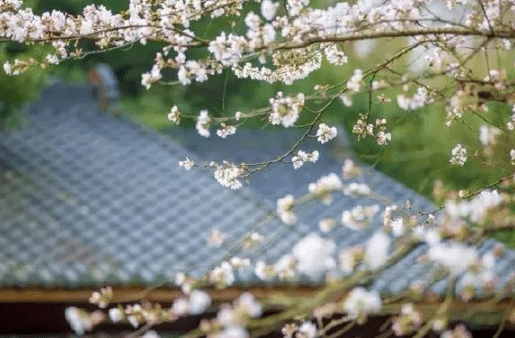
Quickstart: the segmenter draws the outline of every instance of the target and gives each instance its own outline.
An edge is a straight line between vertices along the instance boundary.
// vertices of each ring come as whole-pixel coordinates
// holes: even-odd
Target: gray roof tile
[[[30,285],[80,287],[106,284],[151,283],[163,278],[172,285],[174,272],[186,270],[194,276],[199,276],[231,254],[274,262],[289,252],[298,241],[311,232],[318,231],[318,221],[325,217],[341,218],[341,211],[362,204],[375,204],[372,199],[354,199],[338,194],[331,205],[315,204],[298,211],[300,222],[294,226],[285,226],[276,220],[264,222],[275,209],[276,200],[291,192],[297,197],[307,192],[307,185],[328,172],[341,173],[341,163],[328,154],[333,150],[310,139],[301,148],[305,150],[320,149],[321,157],[319,163],[296,170],[289,164],[273,166],[251,178],[249,186],[237,191],[222,188],[208,171],[185,171],[176,164],[186,157],[198,160],[231,160],[248,163],[272,157],[291,148],[299,133],[294,130],[278,133],[273,130],[252,131],[242,130],[228,140],[213,137],[208,140],[199,137],[194,130],[174,129],[170,135],[175,141],[129,122],[126,118],[114,119],[99,113],[90,95],[91,87],[57,85],[47,89],[40,100],[31,107],[32,116],[26,128],[0,134],[0,266],[0,286],[26,286]],[[428,279],[432,271],[414,262],[428,250],[426,244],[418,247],[372,282],[370,287],[382,292],[395,293],[406,290],[413,281]],[[376,193],[398,204],[409,198],[414,209],[432,210],[432,204],[395,181],[372,169],[368,169],[360,180],[370,185]],[[341,226],[328,235],[342,248],[366,242],[381,223],[379,213],[368,230],[354,231]],[[240,248],[243,238],[254,230],[266,235],[267,242],[245,252]],[[227,238],[221,249],[208,246],[205,241],[214,227],[226,234]],[[240,283],[246,285],[259,282],[253,272],[248,269],[237,273]],[[515,252],[508,251],[505,259],[497,263],[496,270],[501,274],[515,259]],[[496,241],[487,241],[481,246],[482,253],[490,250]],[[431,289],[440,292],[446,288],[437,282]]]

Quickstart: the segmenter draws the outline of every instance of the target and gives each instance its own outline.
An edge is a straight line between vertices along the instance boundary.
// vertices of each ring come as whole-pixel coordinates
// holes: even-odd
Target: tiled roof
[[[0,226],[0,254],[6,264],[1,264],[0,279],[2,285],[57,285],[80,286],[110,283],[152,283],[161,278],[170,277],[178,270],[188,270],[198,275],[223,258],[226,252],[204,245],[210,229],[215,225],[226,234],[228,243],[236,244],[255,222],[268,213],[248,192],[227,190],[219,185],[211,176],[201,172],[186,173],[177,164],[181,158],[195,156],[176,144],[152,134],[146,134],[126,121],[112,119],[97,112],[88,87],[68,87],[56,86],[49,89],[31,109],[33,113],[26,128],[1,135],[0,157],[4,168],[11,169],[4,172],[2,177],[3,203],[11,207],[3,208]]]
[[[307,191],[307,184],[330,172],[341,173],[341,162],[335,159],[334,150],[310,140],[301,147],[305,150],[320,149],[321,158],[318,163],[294,170],[291,164],[279,164],[251,177],[249,186],[237,191],[221,187],[214,179],[211,172],[199,170],[186,171],[176,164],[186,157],[199,161],[227,159],[247,163],[274,157],[290,148],[299,135],[297,131],[240,131],[226,140],[214,136],[205,140],[191,130],[174,129],[169,137],[157,134],[133,123],[126,117],[115,119],[99,112],[91,94],[91,87],[55,85],[45,91],[40,101],[30,106],[31,115],[24,129],[0,133],[0,286],[90,287],[104,284],[119,285],[136,284],[151,285],[161,282],[172,284],[175,272],[186,271],[198,277],[230,255],[244,256],[273,263],[289,252],[300,239],[312,232],[318,232],[318,221],[325,217],[341,218],[341,211],[361,204],[373,204],[374,200],[350,198],[337,193],[330,207],[319,202],[297,211],[300,222],[290,227],[268,217],[274,213],[276,200],[288,193],[298,196]],[[412,281],[429,278],[432,271],[414,262],[427,251],[427,246],[421,245],[372,282],[371,287],[380,291],[396,293],[408,287]],[[432,210],[431,203],[390,178],[372,169],[366,169],[361,181],[366,183],[379,195],[400,205],[408,198],[415,209]],[[364,244],[381,224],[379,212],[371,228],[363,231],[356,231],[340,226],[328,235],[340,250],[351,245]],[[241,249],[242,239],[253,230],[265,235],[266,242],[248,251]],[[221,249],[205,245],[212,228],[219,228],[227,237]],[[239,283],[246,285],[261,283],[252,271],[244,271],[238,274]],[[500,273],[515,261],[515,253],[508,251],[505,259],[497,262],[496,268]],[[495,242],[490,240],[481,247],[487,251]],[[442,285],[434,284],[434,291],[443,292]]]

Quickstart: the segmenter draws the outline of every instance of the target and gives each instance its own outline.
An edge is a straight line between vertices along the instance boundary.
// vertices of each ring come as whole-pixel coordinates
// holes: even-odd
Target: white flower
[[[300,326],[298,330],[298,332],[302,334],[302,338],[315,338],[317,334],[317,329],[316,325],[309,321],[305,322],[303,322]]]
[[[352,92],[359,92],[361,89],[363,85],[363,73],[361,69],[355,69],[353,74],[351,78],[348,80],[347,84],[347,88]]]
[[[383,0],[358,0],[357,3],[358,8],[361,13],[365,14],[369,13],[372,9],[379,7],[381,5],[382,5]]]
[[[190,304],[188,300],[184,298],[180,298],[175,300],[172,306],[172,309],[173,313],[179,316],[185,315],[189,313],[189,310]]]
[[[265,24],[262,31],[263,41],[265,44],[269,44],[274,41],[275,41],[276,37],[276,32],[274,26],[271,24]]]
[[[261,305],[250,292],[246,292],[242,294],[241,294],[239,298],[236,300],[235,304],[238,309],[244,309],[245,311],[250,317],[255,318],[261,316],[262,312],[262,307]]]
[[[167,117],[168,117],[168,120],[176,124],[179,124],[181,114],[177,106],[176,105],[172,107],[170,112]]]
[[[290,16],[297,16],[303,8],[309,4],[309,0],[287,0],[287,9]]]
[[[400,237],[404,235],[405,231],[404,222],[403,218],[399,218],[392,220],[392,221],[390,225],[393,235],[396,237]]]
[[[142,79],[141,84],[146,87],[147,90],[149,90],[152,84],[156,82],[162,78],[162,76],[160,72],[160,68],[156,65],[154,65],[150,73],[146,73],[142,74]]]
[[[349,179],[349,178],[362,175],[363,171],[360,167],[356,166],[353,161],[349,159],[345,159],[344,166],[343,164],[342,171],[342,175],[344,179]]]
[[[315,279],[317,278],[328,269],[334,268],[336,264],[335,260],[330,256],[334,253],[336,246],[333,241],[324,239],[320,237],[315,233],[311,233],[294,246],[293,253],[298,261],[297,268],[300,272],[305,274]]]
[[[260,234],[256,232],[254,232],[250,234],[251,235],[245,237],[243,241],[243,247],[244,249],[248,249],[252,247],[258,243],[262,241],[263,241],[264,237]]]
[[[140,337],[143,338],[160,338],[160,337],[157,333],[156,331],[150,330],[146,332]]]
[[[263,16],[267,21],[271,21],[275,18],[277,9],[279,5],[278,3],[273,3],[272,1],[268,0],[263,0],[261,4],[261,12]]]
[[[216,335],[217,338],[248,338],[249,336],[248,332],[242,327],[240,326],[235,325],[231,325],[229,326],[225,326],[225,327],[221,332]]]
[[[452,149],[450,163],[454,165],[463,166],[467,160],[467,150],[460,144],[458,144]]]
[[[355,197],[362,196],[368,196],[371,192],[371,190],[366,183],[359,183],[353,182],[348,185],[343,189],[343,193],[347,196]]]
[[[140,325],[140,321],[137,316],[131,315],[127,317],[127,321],[134,327],[132,328],[136,328]]]
[[[12,66],[7,60],[3,65],[4,70],[7,75],[12,75]]]
[[[316,136],[318,141],[323,144],[333,139],[337,136],[337,131],[336,127],[330,127],[323,123],[321,123],[318,128]]]
[[[236,133],[236,127],[231,125],[226,125],[225,123],[221,123],[221,129],[218,129],[217,131],[217,135],[222,138],[226,138],[227,136],[232,135]]]
[[[337,46],[335,44],[331,44],[324,48],[324,52],[326,56],[327,61],[332,64],[335,65],[339,66],[344,64],[348,62],[348,59],[344,52],[338,50]]]
[[[114,323],[120,322],[124,317],[124,314],[122,310],[118,308],[111,308],[108,313],[110,320]]]
[[[337,224],[337,222],[335,219],[331,218],[325,218],[321,220],[320,219],[319,226],[320,230],[325,233],[326,233],[334,229]]]
[[[274,125],[282,124],[286,128],[293,126],[299,116],[300,112],[304,106],[304,94],[300,93],[295,96],[283,97],[283,92],[278,92],[275,98],[270,99],[271,110],[272,110],[269,116],[269,121]]]
[[[211,121],[207,110],[202,110],[197,118],[196,128],[198,132],[201,136],[206,137],[206,138],[210,136],[209,128]]]
[[[408,304],[403,304],[400,315],[394,318],[392,324],[392,329],[396,336],[403,336],[412,333],[418,329],[422,323],[422,317],[420,312],[416,311],[412,303],[406,303]]]
[[[333,198],[331,193],[338,190],[342,189],[343,184],[340,178],[334,173],[329,174],[329,175],[321,177],[318,181],[314,183],[310,183],[308,186],[308,191],[317,197],[322,199],[323,203],[328,204],[332,203]]]
[[[221,186],[232,188],[230,189],[235,190],[242,188],[242,184],[239,179],[243,173],[243,169],[233,164],[225,163],[224,166],[218,166],[214,173],[214,176]]]
[[[417,109],[422,107],[425,105],[430,103],[434,101],[433,97],[432,97],[425,87],[419,87],[415,95],[411,98],[407,97],[403,94],[397,95],[397,101],[398,105],[401,109],[409,111]]]
[[[186,157],[186,159],[182,161],[179,161],[179,166],[183,167],[188,171],[195,165],[194,161],[193,161]]]
[[[391,142],[391,133],[387,133],[383,131],[379,131],[376,135],[376,140],[378,145],[386,145],[390,140]]]
[[[211,233],[207,240],[208,244],[214,247],[221,247],[222,243],[223,244],[225,237],[225,235],[218,229],[213,229],[211,232]]]
[[[281,280],[293,278],[295,274],[295,267],[296,265],[295,256],[290,254],[282,257],[280,258],[278,262],[274,264],[274,269],[277,273],[279,278]]]
[[[186,281],[186,274],[183,272],[177,272],[175,276],[175,283],[178,287],[179,286],[183,285]]]
[[[240,61],[248,43],[247,42],[244,37],[238,36],[233,34],[229,34],[228,37],[224,31],[214,40],[212,40],[209,44],[208,50],[212,53],[215,59],[219,61],[226,66],[230,66],[234,65]]]
[[[217,322],[223,325],[223,326],[227,326],[236,325],[238,322],[238,318],[235,310],[231,305],[227,304],[221,304],[220,309],[217,314],[217,319],[216,317]]]
[[[428,254],[429,258],[447,268],[454,274],[459,274],[466,270],[477,258],[477,251],[472,247],[468,247],[460,243],[436,243],[430,247]]]
[[[202,291],[198,290],[195,290],[191,292],[189,302],[189,313],[194,315],[203,313],[209,306],[211,303],[211,299],[208,294]]]
[[[453,329],[455,330],[448,330],[444,331],[440,337],[441,338],[473,338],[472,334],[466,329],[465,325],[461,324],[459,324]]]
[[[65,317],[68,322],[73,330],[79,335],[83,335],[85,331],[89,331],[93,329],[93,324],[87,312],[81,309],[74,307],[69,307],[65,309]]]
[[[343,104],[347,107],[351,107],[353,103],[352,100],[352,98],[347,94],[343,94],[339,96],[339,97]]]
[[[390,244],[390,238],[383,231],[378,231],[369,239],[366,246],[365,255],[365,263],[372,269],[376,269],[383,265],[387,261]]]
[[[355,245],[357,246],[348,247],[340,252],[338,255],[338,258],[340,262],[340,269],[345,273],[352,273],[358,263],[362,261],[364,253],[363,247],[359,245]]]
[[[212,283],[216,283],[220,287],[230,286],[235,282],[235,278],[231,264],[227,262],[222,262],[220,266],[216,267],[211,271],[209,275],[209,279]]]
[[[510,121],[508,121],[506,125],[508,130],[515,130],[515,104],[512,108],[512,112],[513,112],[511,116],[510,117]]]
[[[360,287],[355,287],[349,294],[343,305],[344,310],[348,313],[349,317],[356,319],[358,319],[358,322],[364,322],[369,314],[373,314],[379,312],[381,308],[381,299],[379,295],[376,291],[367,292],[364,288]]]
[[[511,163],[513,165],[515,165],[515,149],[511,149],[510,151]]]
[[[229,261],[233,268],[238,269],[242,269],[242,268],[250,266],[250,260],[248,259],[243,259],[239,257],[232,257]]]
[[[292,157],[292,162],[295,170],[301,167],[305,162],[309,162],[314,163],[319,159],[319,152],[317,151],[316,150],[310,153],[307,153],[299,149],[298,154]]]
[[[59,59],[57,55],[53,54],[47,54],[46,59],[49,64],[53,64],[58,65],[59,63]]]
[[[486,125],[481,125],[479,131],[479,138],[483,146],[487,147],[488,145],[493,144],[494,144],[496,140],[496,136],[500,134],[501,130],[495,127],[488,126]]]
[[[284,197],[277,200],[277,213],[279,217],[284,224],[290,225],[296,222],[296,217],[292,210],[293,207],[295,203],[295,199],[292,195],[288,195]]]
[[[489,209],[494,208],[500,204],[502,200],[501,197],[496,190],[492,191],[488,190],[484,190],[477,196],[470,200],[455,201],[449,200],[445,202],[445,209],[446,215],[450,217],[452,220],[463,219],[468,219],[476,224],[482,221],[485,214]]]
[[[277,274],[273,266],[268,265],[266,264],[262,261],[258,261],[256,264],[255,269],[254,271],[257,277],[264,281],[273,279]]]

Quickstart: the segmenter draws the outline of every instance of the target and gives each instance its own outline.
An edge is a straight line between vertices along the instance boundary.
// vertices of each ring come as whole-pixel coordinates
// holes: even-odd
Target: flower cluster
[[[216,317],[210,320],[204,319],[200,324],[200,331],[210,337],[235,338],[247,338],[249,335],[245,327],[249,319],[261,316],[262,312],[262,305],[256,300],[252,294],[248,293],[244,293],[231,304],[222,304],[218,312]]]
[[[240,189],[242,186],[240,179],[244,173],[244,169],[231,163],[226,162],[222,165],[213,164],[215,168],[214,175],[215,179],[217,180],[219,184],[225,187],[228,187],[234,190]]]
[[[342,176],[345,180],[349,179],[353,177],[358,177],[362,175],[363,171],[360,167],[355,165],[353,161],[349,159],[345,159],[344,164],[342,168]]]
[[[68,307],[65,311],[65,317],[68,322],[73,330],[79,335],[84,335],[85,331],[89,331],[93,329],[93,327],[104,320],[104,316],[99,313],[100,312],[89,313],[85,310],[80,309],[75,307]]]
[[[429,93],[426,88],[420,86],[415,94],[411,99],[400,93],[397,97],[397,101],[398,105],[401,109],[409,111],[418,109],[434,101],[433,97]]]
[[[344,311],[348,313],[349,317],[353,318],[358,320],[358,323],[364,323],[368,315],[376,313],[380,311],[381,307],[381,299],[378,293],[374,291],[368,292],[364,288],[360,287],[356,287],[350,292],[345,301],[343,305]]]
[[[357,121],[353,127],[353,133],[357,135],[359,140],[361,138],[365,138],[368,136],[375,136],[377,144],[382,145],[386,145],[391,139],[391,135],[388,131],[387,133],[386,124],[387,123],[386,119],[377,119],[375,125],[367,122],[367,117],[360,113],[360,117]],[[374,134],[374,129],[376,130],[375,135]]]
[[[481,125],[479,131],[479,137],[481,144],[485,147],[487,147],[492,145],[496,143],[496,138],[501,132],[501,130],[495,127],[485,125]]]
[[[202,110],[197,118],[196,128],[200,136],[206,137],[206,138],[210,136],[210,132],[209,129],[210,125],[212,122],[208,114],[208,110]]]
[[[179,124],[180,123],[181,113],[176,105],[171,108],[170,112],[167,117],[168,117],[168,120],[175,124]]]
[[[422,322],[422,318],[421,313],[415,310],[413,304],[409,303],[403,305],[401,311],[400,315],[394,318],[392,324],[392,329],[397,336],[403,336],[414,332],[421,326]]]
[[[142,77],[141,84],[146,87],[147,90],[149,90],[152,84],[160,80],[162,77],[160,68],[155,65],[154,65],[150,73],[146,73],[142,74]]]
[[[347,196],[355,197],[362,196],[366,196],[370,195],[371,191],[370,187],[366,184],[364,183],[360,183],[352,182],[344,187],[343,189],[343,193]]]
[[[461,273],[471,266],[477,260],[477,253],[475,249],[459,243],[437,243],[431,247],[428,253],[430,260],[434,261],[449,269],[451,273],[456,274]]]
[[[212,246],[215,247],[220,247],[223,243],[225,239],[225,235],[218,229],[213,229],[211,232],[210,236],[207,239],[207,243]]]
[[[348,59],[344,52],[339,50],[335,44],[330,44],[328,43],[327,45],[321,46],[323,48],[326,58],[328,62],[334,65],[340,66],[348,62]]]
[[[297,268],[301,273],[305,274],[314,279],[318,278],[326,271],[336,266],[336,263],[332,255],[337,247],[333,241],[324,239],[313,233],[312,233],[297,243],[293,249],[293,253],[298,262],[297,264]]]
[[[327,205],[332,203],[333,199],[332,192],[340,190],[343,188],[343,184],[340,178],[336,174],[332,173],[328,175],[321,177],[318,181],[314,183],[310,183],[308,186],[309,193],[322,200]]]
[[[235,279],[233,268],[229,262],[222,262],[220,266],[215,267],[209,274],[209,282],[214,283],[217,287],[221,288],[232,285],[234,283]]]
[[[300,168],[306,162],[310,163],[314,163],[318,160],[319,156],[319,152],[317,151],[316,150],[310,153],[307,153],[301,150],[299,150],[296,155],[292,157],[293,168],[294,167],[296,169]]]
[[[450,222],[451,221],[456,222],[460,220],[467,220],[477,224],[481,224],[487,212],[501,204],[502,200],[501,195],[495,190],[491,191],[489,190],[484,190],[472,199],[459,201],[447,200],[445,203],[445,214]]]
[[[353,272],[356,266],[361,263],[364,257],[364,250],[362,246],[358,245],[352,246],[347,248],[343,250],[338,254],[338,258],[340,263],[340,268],[343,272],[348,274]]]
[[[111,303],[113,296],[113,292],[111,287],[101,288],[100,292],[95,291],[92,295],[89,300],[90,303],[94,304],[98,304],[99,309],[100,308],[105,308]]]
[[[316,135],[319,142],[323,144],[333,139],[337,136],[337,131],[336,127],[330,127],[324,123],[321,123],[318,128]]]
[[[280,258],[274,265],[274,269],[278,276],[279,280],[283,280],[292,279],[295,275],[295,270],[297,266],[297,262],[293,254],[287,254]]]
[[[186,159],[182,161],[179,161],[179,166],[184,167],[185,170],[189,171],[195,164],[195,162],[191,160],[187,157],[186,158]]]
[[[270,123],[274,125],[282,124],[286,128],[293,126],[297,120],[301,111],[304,106],[304,94],[300,93],[295,96],[284,97],[282,92],[278,92],[275,98],[270,98],[271,112],[269,118]]]
[[[256,264],[254,272],[259,279],[266,281],[270,280],[276,277],[277,273],[273,265],[268,265],[263,261],[258,261]]]
[[[211,305],[211,300],[210,296],[206,293],[202,291],[198,290],[194,290],[190,293],[188,298],[179,298],[175,300],[173,304],[171,309],[174,314],[178,316],[182,316],[190,314],[192,315],[196,315],[204,313],[207,308]]]
[[[254,232],[244,238],[243,241],[243,247],[246,249],[252,248],[254,246],[258,243],[263,241],[264,240],[264,236],[256,232]]]
[[[460,144],[458,144],[452,149],[450,163],[454,165],[463,166],[464,166],[467,160],[467,149]]]
[[[354,73],[347,83],[347,87],[350,91],[355,93],[361,91],[362,87],[364,86],[363,77],[363,73],[361,69],[356,69],[355,68]]]
[[[292,210],[295,204],[295,200],[293,196],[292,195],[288,195],[284,197],[277,200],[277,213],[279,217],[284,224],[288,224],[290,225],[296,222],[296,217]]]
[[[226,138],[227,136],[232,135],[236,133],[236,127],[231,125],[226,125],[225,123],[221,123],[221,128],[217,130],[217,135],[222,138]]]
[[[320,230],[325,233],[329,232],[336,227],[337,223],[337,222],[335,219],[331,218],[325,218],[321,220],[320,219],[319,226]]]

